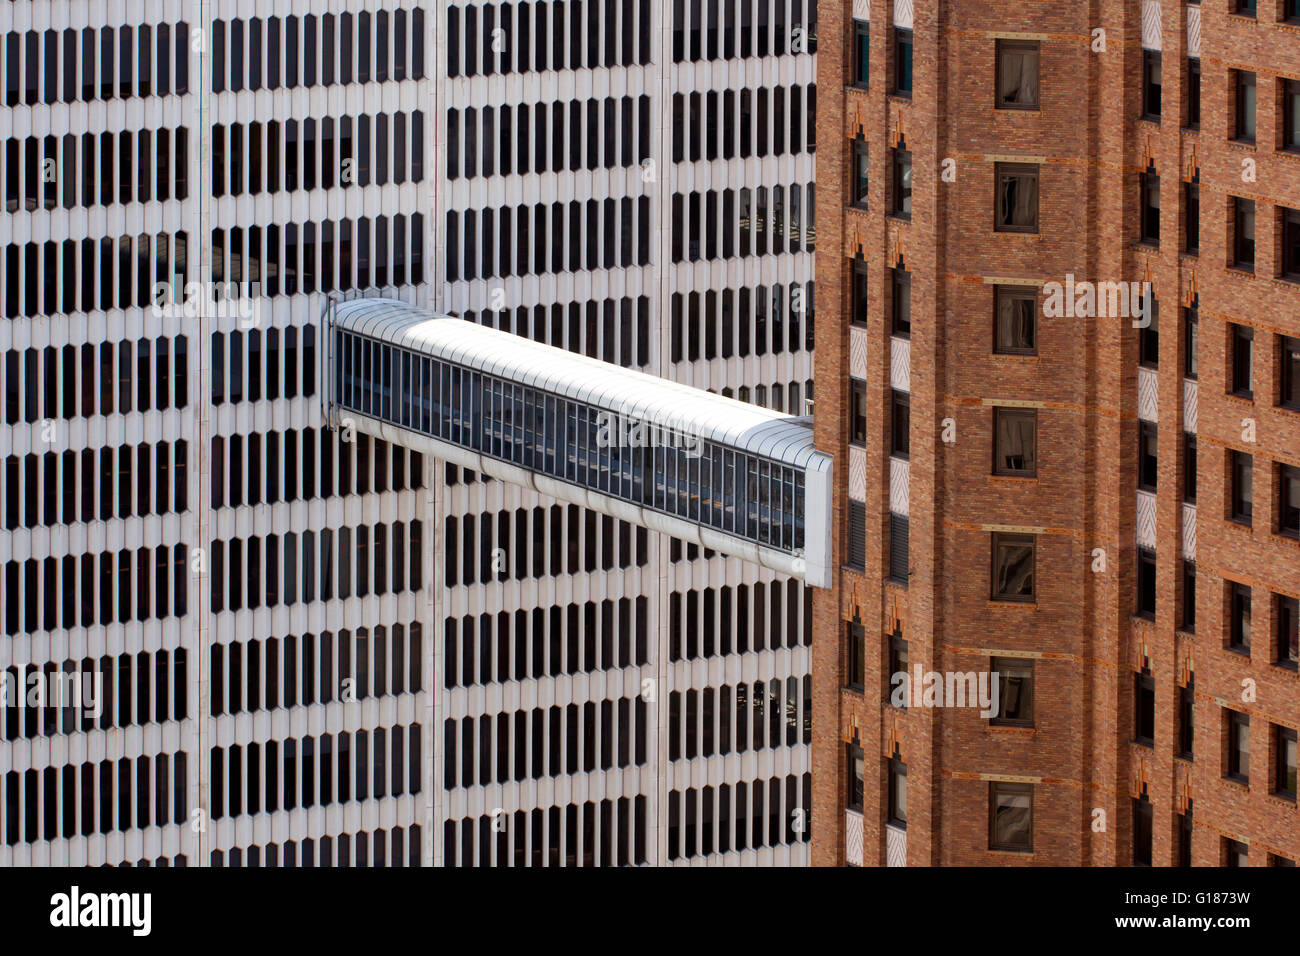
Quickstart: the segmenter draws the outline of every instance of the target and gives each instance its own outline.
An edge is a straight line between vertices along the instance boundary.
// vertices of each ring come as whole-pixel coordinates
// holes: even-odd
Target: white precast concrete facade
[[[695,555],[653,535],[326,425],[321,319],[327,296],[381,295],[494,324],[690,384],[801,414],[811,380],[811,309],[813,65],[803,4],[611,2],[495,5],[399,0],[18,0],[0,7],[3,167],[0,470],[0,665],[26,681],[30,669],[101,675],[114,695],[98,715],[33,705],[0,714],[0,864],[266,865],[806,862],[808,637],[800,587],[735,559]],[[156,283],[174,286],[164,304],[186,299],[183,283],[258,282],[248,310],[155,308]],[[491,170],[466,152],[471,136],[494,142]]]
[[[437,308],[675,380],[799,413],[811,389],[811,316],[785,312],[797,287],[811,305],[814,60],[809,24],[798,3],[518,3],[490,72],[468,53],[471,17],[480,48],[510,6],[451,4],[444,109],[448,183],[440,190],[442,254]],[[469,582],[446,567],[460,558],[449,548],[437,557],[441,615],[461,656],[444,698],[435,790],[447,798],[439,861],[464,865],[594,862],[805,864],[802,823],[809,764],[806,716],[809,659],[802,592],[773,573],[652,535],[636,558],[601,568],[578,560],[579,538],[593,519],[499,481],[439,488],[440,542],[450,523],[463,543],[463,516],[533,517],[546,512],[574,552],[562,575],[498,573]],[[604,761],[584,773],[534,773],[565,716],[617,708],[628,700],[644,701],[644,759]],[[621,608],[631,603],[645,655],[592,654],[574,642],[565,661],[533,657],[542,641],[570,642],[576,607]],[[552,20],[555,10],[602,13],[596,35]],[[788,201],[801,210],[797,239],[792,218],[777,226],[777,207]],[[525,35],[519,18],[540,9],[550,22],[544,36],[532,16]],[[464,650],[478,642],[479,665],[466,681]],[[583,719],[600,743],[612,725]],[[484,619],[490,654],[485,681],[481,653]],[[520,615],[534,625],[520,645]],[[503,172],[499,147],[504,137],[509,158]],[[578,731],[569,748],[586,754]],[[480,759],[466,777],[465,755]],[[597,540],[588,532],[581,557]],[[762,831],[745,832],[766,815]]]

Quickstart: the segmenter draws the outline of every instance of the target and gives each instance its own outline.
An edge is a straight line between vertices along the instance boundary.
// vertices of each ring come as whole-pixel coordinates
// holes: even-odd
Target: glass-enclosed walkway
[[[330,404],[335,425],[349,418],[357,429],[510,482],[724,553],[753,561],[821,587],[829,586],[832,457],[814,449],[811,423],[390,299],[363,298],[330,304]]]

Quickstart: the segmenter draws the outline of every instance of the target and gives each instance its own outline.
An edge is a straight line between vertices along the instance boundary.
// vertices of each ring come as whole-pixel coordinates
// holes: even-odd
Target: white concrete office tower
[[[800,1],[425,3],[377,0],[17,0],[0,6],[0,187],[7,207],[0,217],[0,612],[5,701],[0,718],[0,865],[567,865],[688,862],[805,863],[809,736],[807,603],[798,584],[509,487],[325,423],[322,315],[329,295],[395,297],[776,408],[799,412],[811,392],[814,76],[809,12]],[[237,283],[234,303],[211,300]]]
[[[438,112],[448,124],[436,147],[439,188],[438,308],[622,365],[797,413],[811,394],[814,76],[808,8],[799,0],[553,0],[517,3],[455,3],[438,9],[445,54]],[[436,854],[445,865],[581,865],[698,863],[803,864],[806,860],[810,716],[807,606],[802,586],[727,558],[703,555],[654,533],[452,469],[436,494],[442,525],[436,559],[440,754],[434,772],[443,820]]]

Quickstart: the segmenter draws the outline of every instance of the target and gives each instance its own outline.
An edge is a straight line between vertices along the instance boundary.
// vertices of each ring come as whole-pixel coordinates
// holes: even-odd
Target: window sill
[[[990,847],[987,853],[1020,857],[1032,856],[1034,852],[1032,849],[1015,849],[1003,847]]]
[[[1149,124],[1159,127],[1161,123],[1161,117],[1158,115],[1142,114],[1137,117],[1138,122]]]
[[[1221,778],[1224,783],[1240,789],[1245,792],[1249,792],[1249,781],[1248,777],[1225,775]]]
[[[1037,610],[1038,605],[1036,599],[1021,599],[1023,600],[1009,599],[989,598],[986,602],[987,606],[991,608],[1024,608]]]
[[[1038,113],[1041,114],[1042,110],[1041,104],[1028,105],[1016,104],[995,103],[994,108],[996,112],[1006,112],[1016,114]]]
[[[1224,650],[1230,653],[1234,654],[1247,660],[1251,658],[1250,650],[1248,647],[1229,645],[1225,645]]]
[[[1300,665],[1293,661],[1275,661],[1274,666],[1281,670],[1282,670],[1292,673],[1300,673]]]
[[[1229,515],[1225,520],[1227,527],[1235,527],[1246,533],[1253,533],[1253,524],[1252,520]]]
[[[1023,482],[1036,481],[1040,478],[1036,473],[1032,474],[1028,473],[1011,473],[995,472],[990,475],[990,479],[1010,479],[1009,483],[1013,484]]]
[[[989,731],[1022,735],[1035,735],[1037,731],[1036,726],[1032,723],[999,723],[989,720],[987,726]]]
[[[1243,262],[1242,263],[1234,262],[1228,266],[1227,271],[1228,275],[1248,276],[1252,278],[1255,276],[1255,267],[1253,262],[1248,264]]]
[[[887,220],[911,224],[912,220],[912,216],[909,214],[895,213],[888,213],[885,218]]]
[[[1141,746],[1150,749],[1154,749],[1154,738],[1131,738],[1130,743],[1136,746]]]
[[[1297,795],[1284,791],[1274,791],[1269,795],[1274,799],[1288,803],[1294,806],[1297,804]]]
[[[895,90],[887,93],[887,100],[897,102],[909,104],[913,103],[913,93],[909,92],[903,92]]]
[[[1173,757],[1177,760],[1183,761],[1189,764],[1194,763],[1194,757],[1192,753],[1175,753]]]

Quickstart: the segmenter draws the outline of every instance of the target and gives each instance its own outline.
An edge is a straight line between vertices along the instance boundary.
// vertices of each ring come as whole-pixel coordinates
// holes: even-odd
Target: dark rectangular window
[[[1222,840],[1223,854],[1223,866],[1230,868],[1247,867],[1249,851],[1247,845],[1223,836]],[[1249,2],[1253,4],[1255,0],[1238,0],[1239,4]]]
[[[1158,433],[1156,424],[1145,421],[1139,421],[1138,474],[1138,486],[1140,490],[1152,492],[1157,491],[1158,475]]]
[[[1254,143],[1256,138],[1257,86],[1256,74],[1250,71],[1234,70],[1234,104],[1235,108],[1234,127],[1235,138],[1240,141]]]
[[[1249,761],[1250,749],[1249,732],[1250,720],[1246,714],[1228,710],[1226,716],[1227,755],[1226,766],[1226,776],[1244,783],[1249,781]]]
[[[1186,125],[1188,129],[1199,129],[1201,121],[1201,62],[1199,58],[1187,58],[1187,102]]]
[[[908,29],[895,28],[893,49],[894,61],[894,94],[911,97],[913,88],[913,31]]]
[[[1253,398],[1253,328],[1233,323],[1229,325],[1231,340],[1231,393],[1244,398]]]
[[[1278,495],[1278,533],[1284,536],[1300,539],[1300,467],[1279,463],[1277,471]]]
[[[1281,109],[1282,149],[1289,151],[1300,151],[1300,80],[1284,79],[1282,83]],[[1291,0],[1299,5],[1300,0]]]
[[[905,460],[909,457],[910,447],[910,397],[908,393],[897,390],[891,390],[890,445],[890,450],[893,457]]]
[[[1138,548],[1137,556],[1136,605],[1135,612],[1139,617],[1153,621],[1156,611],[1156,558],[1155,553],[1144,548]]]
[[[1154,808],[1148,796],[1144,793],[1141,798],[1132,798],[1133,820],[1133,865],[1137,867],[1148,867],[1152,865],[1153,854]]]
[[[989,785],[989,849],[998,851],[1033,852],[1033,785],[992,781]]]
[[[1279,228],[1282,244],[1280,252],[1279,273],[1283,278],[1293,281],[1300,281],[1300,210],[1278,207]]]
[[[1035,598],[1035,566],[1036,536],[995,532],[992,535],[992,556],[991,599],[1001,601],[1033,602]]]
[[[1229,582],[1229,608],[1228,647],[1232,650],[1249,655],[1251,646],[1252,628],[1252,589],[1248,586],[1235,582]]]
[[[1281,336],[1279,340],[1280,358],[1279,404],[1285,408],[1300,411],[1300,338],[1296,338]]]
[[[912,207],[912,153],[904,149],[893,149],[892,156],[891,198],[890,214],[896,217],[910,220]]]
[[[865,381],[851,378],[850,435],[850,443],[857,445],[865,445],[867,432],[866,412],[867,388]]]
[[[1278,595],[1275,604],[1275,627],[1276,649],[1274,659],[1276,663],[1294,671],[1300,663],[1300,598]]]
[[[907,686],[899,680],[895,681],[896,675],[910,675],[909,664],[910,655],[909,644],[897,628],[890,636],[887,674],[884,675],[882,698],[894,706],[904,709],[908,707],[908,693],[904,691]]]
[[[1232,12],[1245,16],[1256,17],[1257,13],[1257,0],[1235,0]]]
[[[852,82],[854,86],[861,88],[869,88],[869,23],[854,19],[853,24],[854,37],[853,56],[853,67]],[[743,10],[748,11],[748,6],[744,6]]]
[[[896,268],[891,270],[891,297],[890,301],[891,325],[891,334],[906,338],[910,337],[911,274],[905,270]]]
[[[1232,249],[1233,267],[1253,272],[1255,264],[1255,225],[1256,205],[1254,200],[1232,197],[1233,212]]]
[[[846,809],[862,812],[864,796],[864,753],[860,746],[850,743],[846,747],[847,765],[847,776]],[[743,814],[743,803],[739,811]],[[743,795],[738,794],[739,798],[743,799]]]
[[[1140,174],[1140,234],[1139,238],[1141,242],[1158,246],[1160,239],[1160,177],[1153,172],[1149,171]]]
[[[1161,114],[1161,52],[1156,50],[1142,49],[1142,119],[1159,121]]]
[[[1195,434],[1184,432],[1183,502],[1195,505],[1197,492],[1197,439]]]
[[[909,517],[891,511],[889,530],[889,579],[905,585],[909,578]]]
[[[1253,518],[1253,455],[1234,450],[1230,452],[1230,463],[1231,467],[1230,482],[1231,486],[1230,515],[1232,520],[1248,525],[1252,524]]]
[[[1192,867],[1192,843],[1194,826],[1190,801],[1187,810],[1178,815],[1177,854],[1177,867]]]
[[[851,186],[850,204],[859,208],[866,208],[868,203],[869,188],[869,159],[867,142],[862,138],[852,140],[853,171]]]
[[[1036,355],[1036,330],[1037,292],[1031,287],[999,285],[994,287],[995,321],[994,352],[1000,354]]]
[[[847,564],[851,567],[861,569],[865,567],[866,545],[866,508],[864,503],[851,500],[849,502],[848,553]]]
[[[997,39],[996,44],[997,65],[996,84],[996,107],[1002,109],[1038,109],[1040,105],[1039,72],[1040,45],[1038,41],[1028,41]]]
[[[896,756],[887,761],[887,822],[893,826],[905,829],[907,824],[907,765]]]
[[[1030,477],[1036,476],[1036,452],[1037,410],[1006,407],[994,407],[993,416],[994,474]]]
[[[1185,337],[1184,366],[1184,376],[1189,379],[1195,380],[1198,376],[1199,317],[1197,308],[1193,307],[1184,310]]]
[[[1275,766],[1274,794],[1294,801],[1297,797],[1297,731],[1290,728],[1274,725]]]
[[[1039,228],[1039,168],[1033,165],[1013,164],[997,164],[995,168],[996,194],[995,217],[995,230],[1001,232],[1037,233]]]
[[[1178,687],[1177,734],[1177,755],[1186,759],[1193,759],[1194,749],[1194,703],[1195,695],[1193,683],[1190,679],[1187,685]]]
[[[991,669],[999,683],[998,713],[990,718],[990,723],[996,725],[1030,727],[1034,726],[1033,698],[1034,694],[1034,661],[1030,658],[992,658]]]
[[[1155,731],[1155,681],[1149,670],[1134,674],[1134,741],[1149,746],[1153,746]]]
[[[866,261],[859,259],[854,259],[852,265],[852,270],[850,296],[850,318],[851,324],[865,327],[868,323],[868,267]]]
[[[1200,210],[1199,182],[1189,182],[1184,184],[1184,252],[1194,255],[1199,254]]]
[[[865,657],[866,639],[865,630],[861,624],[849,622],[846,629],[845,659],[844,663],[846,686],[860,690],[864,687],[865,677]]]

